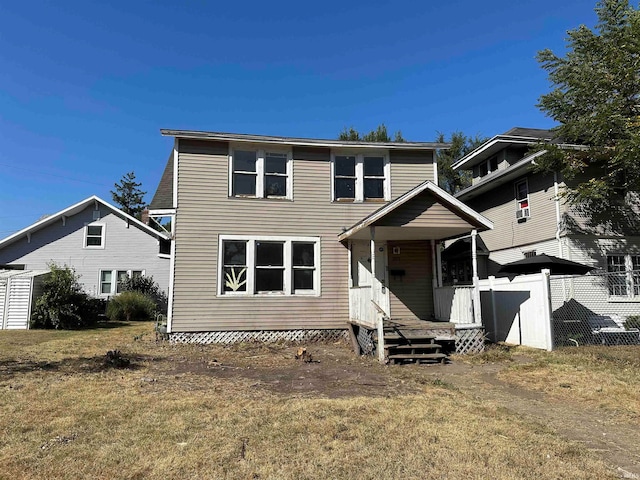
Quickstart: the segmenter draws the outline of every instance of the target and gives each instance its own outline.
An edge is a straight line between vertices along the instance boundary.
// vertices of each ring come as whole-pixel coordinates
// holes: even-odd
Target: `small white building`
[[[0,329],[28,329],[32,310],[36,300],[42,293],[42,286],[45,279],[50,272],[47,270],[38,270],[34,271],[26,270],[0,270]]]

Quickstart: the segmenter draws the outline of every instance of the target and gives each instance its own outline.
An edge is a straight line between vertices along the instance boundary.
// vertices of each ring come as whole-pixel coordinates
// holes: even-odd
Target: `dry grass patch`
[[[154,344],[148,324],[78,332],[0,332],[0,459],[3,478],[180,478],[279,479],[348,478],[371,479],[404,478],[494,478],[498,479],[617,478],[579,444],[564,441],[541,425],[520,420],[503,409],[479,401],[428,375],[426,368],[385,368],[372,361],[355,357],[342,346],[328,346],[321,352],[319,365],[302,366],[293,359],[295,348],[285,345],[238,345],[233,347]],[[322,388],[334,393],[337,386],[327,381],[313,390],[298,391],[256,380],[260,375],[269,380],[273,373],[293,372],[285,381],[329,371],[334,376],[343,372],[341,381],[361,382],[354,395],[331,398]],[[130,369],[105,368],[101,362],[107,350],[118,349],[133,362]],[[385,395],[362,395],[367,390]]]
[[[500,379],[521,387],[544,392],[558,398],[581,403],[593,407],[597,407],[640,423],[640,346],[585,346],[583,347],[570,347],[551,352],[527,349],[526,354],[532,358],[533,362],[524,364],[514,365],[498,374]]]

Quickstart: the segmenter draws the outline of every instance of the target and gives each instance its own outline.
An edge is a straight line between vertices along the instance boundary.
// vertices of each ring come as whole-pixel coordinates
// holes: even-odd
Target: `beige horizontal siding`
[[[401,226],[424,227],[436,228],[441,227],[464,227],[473,228],[470,224],[461,218],[444,206],[436,202],[432,195],[428,192],[424,192],[403,205],[399,206],[392,213],[375,223],[376,226]]]
[[[391,191],[392,199],[396,198],[427,180],[434,181],[433,152],[408,151],[404,150],[394,150],[390,152],[391,178]]]
[[[337,235],[380,207],[381,203],[331,203],[330,149],[305,147],[293,149],[293,200],[228,198],[228,161],[226,144],[209,146],[205,142],[189,143],[185,154],[181,140],[178,167],[178,211],[175,225],[176,247],[172,331],[194,331],[315,328],[343,328],[348,317],[348,255],[346,247],[337,241]],[[321,253],[321,293],[320,297],[267,295],[239,297],[217,296],[218,235],[288,236],[320,237]],[[397,155],[391,157],[392,189],[399,194],[423,181],[433,171],[431,164],[425,165],[424,152],[421,157],[412,152]]]
[[[472,208],[486,217],[494,223],[494,229],[480,234],[482,239],[490,251],[498,250],[542,241],[555,238],[557,228],[553,182],[553,175],[531,174],[526,177],[528,180],[531,217],[519,224],[516,218],[515,182],[525,177],[498,187],[466,202]]]

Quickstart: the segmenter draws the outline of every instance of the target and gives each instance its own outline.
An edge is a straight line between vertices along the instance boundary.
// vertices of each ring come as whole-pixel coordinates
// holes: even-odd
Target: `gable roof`
[[[303,146],[328,147],[349,147],[409,150],[417,150],[448,149],[451,145],[448,143],[430,142],[381,142],[349,141],[325,139],[318,139],[294,137],[287,137],[245,134],[184,130],[161,129],[162,136],[171,136],[177,138],[182,138],[206,140],[212,140],[232,142],[240,142]]]
[[[93,203],[100,203],[109,209],[118,216],[129,223],[134,225],[141,230],[156,238],[168,240],[169,236],[157,231],[114,206],[98,197],[94,195],[84,200],[73,205],[65,209],[41,219],[29,226],[1,240],[0,241],[0,249],[18,240],[26,235],[41,229],[58,221],[64,217],[69,217],[81,212],[88,206]]]
[[[550,142],[554,140],[555,136],[552,130],[526,128],[520,127],[516,127],[511,129],[503,134],[497,135],[488,140],[452,164],[453,170],[465,169],[469,169],[475,165],[489,158],[501,150],[509,146],[519,145],[526,146],[541,142]]]
[[[345,240],[360,231],[372,225],[393,212],[403,205],[424,192],[429,192],[435,199],[439,203],[443,205],[453,212],[481,230],[492,229],[494,224],[489,220],[466,205],[430,181],[426,181],[372,213],[342,233],[337,236],[340,241]]]
[[[480,194],[511,181],[524,174],[527,169],[535,163],[535,159],[544,154],[547,150],[540,150],[524,157],[504,170],[500,170],[484,177],[477,183],[466,188],[456,193],[455,198],[466,201]]]
[[[174,153],[172,149],[166,164],[166,165],[154,196],[148,208],[150,210],[155,210],[170,209],[174,207],[173,202],[174,164]]]

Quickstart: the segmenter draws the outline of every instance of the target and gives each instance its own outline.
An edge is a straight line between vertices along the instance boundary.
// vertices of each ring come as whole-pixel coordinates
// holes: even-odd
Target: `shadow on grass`
[[[106,354],[89,357],[71,357],[63,359],[59,361],[5,360],[0,361],[0,379],[5,380],[12,379],[18,375],[39,372],[48,372],[66,374],[84,374],[99,373],[111,370],[128,370],[132,371],[142,369],[144,363],[165,361],[166,359],[147,355],[135,355],[121,354],[120,356],[123,361],[114,361],[113,356]]]

